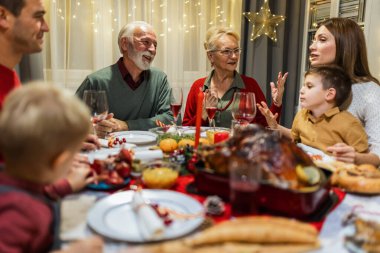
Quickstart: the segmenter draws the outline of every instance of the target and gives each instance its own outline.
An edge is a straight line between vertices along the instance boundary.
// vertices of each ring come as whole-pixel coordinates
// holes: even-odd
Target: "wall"
[[[380,1],[376,0],[368,0],[367,3],[365,17],[365,34],[367,42],[367,46],[368,56],[371,73],[380,81],[380,14]]]

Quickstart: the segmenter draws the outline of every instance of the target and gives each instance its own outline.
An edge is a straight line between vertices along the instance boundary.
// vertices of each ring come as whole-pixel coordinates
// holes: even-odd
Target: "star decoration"
[[[248,12],[244,12],[243,14],[249,21],[249,22],[253,24],[252,27],[251,42],[262,35],[267,35],[272,41],[277,42],[276,28],[279,24],[285,20],[285,17],[281,15],[272,15],[269,7],[268,0],[265,0],[263,6],[261,7],[259,12],[254,13]]]

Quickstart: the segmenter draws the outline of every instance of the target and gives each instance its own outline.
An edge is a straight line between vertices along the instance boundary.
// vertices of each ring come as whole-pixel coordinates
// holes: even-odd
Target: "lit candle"
[[[196,119],[196,123],[195,142],[195,149],[198,147],[200,135],[201,126],[203,103],[204,98],[204,94],[201,88],[200,88],[198,93],[197,100]]]

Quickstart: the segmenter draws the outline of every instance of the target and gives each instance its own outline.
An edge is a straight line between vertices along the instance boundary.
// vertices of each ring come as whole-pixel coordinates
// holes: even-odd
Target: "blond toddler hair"
[[[18,167],[23,165],[34,167],[40,166],[45,167],[60,154],[65,151],[72,149],[77,149],[90,131],[91,127],[89,110],[78,98],[66,91],[45,83],[32,83],[12,91],[6,99],[2,110],[0,114],[0,149],[7,165],[13,165]]]

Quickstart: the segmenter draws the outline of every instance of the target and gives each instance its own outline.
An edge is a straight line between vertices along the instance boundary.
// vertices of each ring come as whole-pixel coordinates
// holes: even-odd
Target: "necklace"
[[[230,106],[234,99],[234,95],[236,91],[236,89],[235,87],[233,94],[232,93],[232,98],[230,100],[226,105],[225,107],[221,108],[217,108],[217,111],[222,112],[224,111]]]

